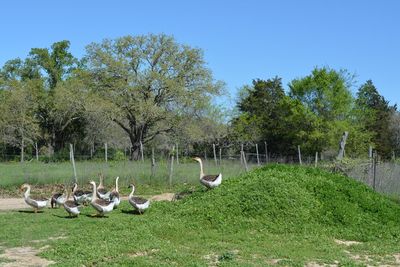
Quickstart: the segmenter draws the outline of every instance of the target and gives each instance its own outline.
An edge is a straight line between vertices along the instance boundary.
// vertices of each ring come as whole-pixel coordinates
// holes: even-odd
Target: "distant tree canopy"
[[[343,131],[350,132],[346,152],[351,155],[365,155],[369,145],[374,145],[381,155],[388,157],[393,149],[395,137],[389,128],[393,123],[396,107],[390,107],[383,97],[379,95],[371,80],[362,86],[356,98],[352,97],[351,88],[354,77],[345,71],[337,71],[325,67],[314,69],[311,74],[303,78],[293,80],[289,85],[289,93],[285,94],[280,78],[276,77],[268,80],[254,80],[252,86],[243,86],[237,103],[238,115],[231,120],[230,136],[240,142],[249,141],[256,143],[268,142],[268,146],[274,153],[286,155],[295,153],[298,145],[302,146],[302,150],[310,154],[329,150],[336,151]]]
[[[6,102],[10,102],[14,94],[28,94],[29,90],[37,89],[34,100],[25,101],[22,95],[20,101],[30,108],[25,113],[30,115],[36,128],[32,130],[32,135],[41,147],[46,147],[46,151],[50,155],[65,148],[67,143],[73,143],[89,147],[95,142],[110,141],[116,138],[129,142],[131,149],[130,153],[131,159],[138,159],[140,143],[147,144],[163,133],[175,139],[179,131],[192,132],[185,131],[185,127],[193,127],[188,124],[189,118],[199,118],[200,122],[208,127],[218,127],[208,117],[211,113],[204,111],[212,109],[211,101],[212,97],[219,94],[223,86],[222,82],[215,81],[210,70],[206,66],[201,50],[177,43],[173,37],[162,34],[158,35],[149,34],[138,36],[127,36],[88,45],[86,54],[80,61],[69,52],[70,41],[55,42],[50,48],[33,48],[25,60],[17,59],[7,61],[0,72],[0,85]],[[6,140],[19,140],[17,148],[21,146],[21,129],[18,134],[14,128],[23,129],[21,123],[15,121],[16,126],[10,131],[10,117],[5,114],[1,115],[3,142],[13,146],[18,142]],[[2,109],[10,110],[10,106],[2,105]],[[22,110],[14,115],[19,116]],[[122,137],[121,133],[125,134],[126,138]]]
[[[257,79],[241,88],[236,105],[236,113],[226,112],[212,102],[212,98],[222,93],[224,83],[215,80],[204,59],[202,50],[178,43],[173,37],[164,34],[136,36],[126,36],[89,44],[83,57],[79,60],[69,51],[70,43],[66,40],[54,43],[50,48],[33,48],[25,59],[13,59],[6,62],[0,71],[0,150],[12,150],[22,155],[25,149],[40,151],[41,155],[68,154],[68,144],[73,142],[81,153],[93,152],[93,148],[106,142],[120,148],[130,147],[130,159],[137,159],[141,145],[179,144],[186,149],[190,146],[198,151],[204,151],[213,143],[221,145],[235,143],[261,144],[267,142],[270,153],[286,155],[295,154],[298,144],[304,153],[312,154],[316,152],[337,151],[340,138],[344,131],[350,132],[346,148],[346,155],[365,155],[371,145],[384,157],[390,157],[393,151],[400,152],[399,112],[378,91],[371,81],[366,81],[353,96],[354,77],[346,71],[337,71],[326,67],[313,69],[309,75],[291,81],[286,92],[279,77],[263,80]]]

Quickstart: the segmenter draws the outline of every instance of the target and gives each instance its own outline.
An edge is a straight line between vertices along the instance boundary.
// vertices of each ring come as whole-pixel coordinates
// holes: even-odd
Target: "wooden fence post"
[[[248,172],[248,168],[246,159],[245,152],[243,151],[241,151],[242,156],[244,165],[246,172]]]
[[[36,160],[39,161],[39,155],[38,146],[37,142],[35,142],[35,146],[36,156]]]
[[[154,146],[152,149],[151,165],[151,177],[155,177],[155,161],[154,150]]]
[[[171,188],[172,184],[172,177],[173,173],[174,157],[174,152],[175,148],[174,145],[172,150],[171,157],[170,167],[169,174],[169,185]]]
[[[266,157],[265,163],[268,163],[268,153],[267,142],[264,142],[265,148],[265,159]]]
[[[222,148],[220,148],[219,151],[219,164],[222,165]]]
[[[217,162],[216,149],[215,144],[213,144],[213,152],[215,164],[217,167]]]
[[[143,146],[142,141],[140,141],[140,145],[141,157],[142,162],[144,162],[144,157]]]
[[[103,144],[105,145],[105,162],[108,162],[108,147],[107,143]]]
[[[178,143],[176,143],[176,158],[177,162],[176,160],[177,165],[179,165],[179,156]]]
[[[339,152],[337,158],[338,160],[342,160],[345,154],[345,147],[348,135],[348,133],[349,132],[345,131],[342,136],[339,146]]]
[[[316,152],[315,157],[315,169],[317,167],[318,161],[318,152]]]
[[[374,152],[373,153],[372,161],[373,163],[373,188],[375,192],[376,190],[376,171],[377,159],[377,155],[376,151]]]
[[[257,161],[257,165],[260,166],[259,152],[258,149],[258,144],[256,144],[256,149]]]
[[[243,144],[241,144],[240,156],[240,160],[242,165],[244,164],[243,154],[244,148]]]
[[[302,161],[301,152],[300,145],[298,145],[298,152],[299,164],[302,165]]]
[[[23,163],[24,161],[24,139],[22,136],[21,145],[21,153],[20,162]]]
[[[70,145],[70,158],[73,168],[74,176],[74,180],[76,184],[77,182],[77,178],[76,169],[74,157],[73,145],[71,143]]]

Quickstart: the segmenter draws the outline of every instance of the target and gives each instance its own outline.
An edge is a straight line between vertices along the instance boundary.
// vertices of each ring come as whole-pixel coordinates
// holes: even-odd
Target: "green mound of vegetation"
[[[400,236],[400,206],[392,200],[375,192],[365,185],[342,175],[329,173],[323,170],[303,167],[280,165],[273,165],[261,168],[237,178],[227,180],[219,187],[207,192],[198,191],[175,205],[168,211],[192,222],[193,226],[220,228],[229,231],[236,231],[238,226],[249,229],[262,229],[274,233],[325,233],[348,239],[366,241],[383,237],[388,238],[396,238]]]

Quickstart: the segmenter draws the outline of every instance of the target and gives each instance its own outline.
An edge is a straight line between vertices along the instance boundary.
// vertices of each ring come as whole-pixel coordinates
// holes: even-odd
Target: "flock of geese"
[[[84,205],[90,204],[96,211],[96,216],[103,216],[117,208],[121,202],[118,185],[119,177],[116,177],[115,182],[115,186],[112,191],[105,190],[103,183],[103,177],[101,174],[98,187],[93,180],[89,183],[92,187],[92,191],[86,191],[79,189],[77,183],[74,183],[71,191],[65,190],[61,193],[57,193],[52,196],[50,202],[52,208],[62,205],[70,217],[77,217],[80,213],[80,208]],[[32,207],[35,213],[39,210],[45,208],[47,205],[49,200],[50,199],[30,196],[31,186],[25,183],[20,188],[21,191],[25,190],[24,195],[24,199],[27,204]],[[200,164],[200,183],[209,188],[214,188],[221,184],[222,180],[222,174],[214,175],[205,175],[203,169],[203,164],[200,157],[192,158]],[[131,192],[128,197],[128,201],[137,212],[141,214],[150,207],[150,200],[136,196],[134,196],[135,188],[135,184],[130,184]],[[70,200],[71,194],[72,193],[73,200]]]

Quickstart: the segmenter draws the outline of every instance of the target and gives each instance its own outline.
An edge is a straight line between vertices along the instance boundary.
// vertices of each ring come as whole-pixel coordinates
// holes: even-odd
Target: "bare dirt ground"
[[[25,203],[23,198],[21,197],[19,198],[0,198],[0,211],[21,209],[28,208],[30,207]],[[174,198],[175,194],[173,193],[163,193],[165,194],[161,194],[148,197],[152,201],[172,201]],[[127,200],[127,197],[122,197],[122,200]]]
[[[48,247],[43,247],[39,249],[35,249],[31,247],[17,247],[15,248],[9,248],[5,249],[3,254],[0,254],[0,259],[4,259],[11,262],[7,262],[0,264],[0,265],[4,267],[25,267],[30,266],[28,267],[41,266],[47,266],[54,263],[53,261],[49,261],[45,259],[38,257],[37,254]]]

